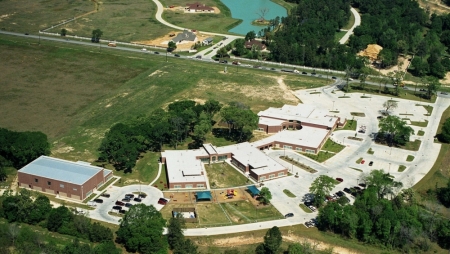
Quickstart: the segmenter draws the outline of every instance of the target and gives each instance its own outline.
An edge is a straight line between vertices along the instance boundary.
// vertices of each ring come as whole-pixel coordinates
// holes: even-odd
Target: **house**
[[[187,30],[184,30],[184,31],[178,34],[173,38],[172,37],[172,41],[176,43],[180,43],[184,41],[189,42],[195,42],[197,41],[197,37],[195,33],[191,31]]]
[[[185,10],[189,12],[196,13],[200,12],[213,13],[215,12],[214,8],[207,6],[198,2],[191,4],[186,4]]]
[[[206,38],[206,39],[202,41],[203,45],[211,45],[209,44],[213,43],[213,38],[211,37],[210,37]]]
[[[245,48],[250,49],[254,48],[262,50],[265,50],[266,49],[266,45],[264,44],[260,41],[253,39],[254,40],[246,41],[245,44]]]
[[[61,196],[77,200],[83,200],[88,197],[97,189],[109,180],[113,176],[112,171],[99,167],[93,166],[86,162],[74,162],[45,156],[41,156],[18,171],[18,183],[20,187],[27,188],[34,190]]]

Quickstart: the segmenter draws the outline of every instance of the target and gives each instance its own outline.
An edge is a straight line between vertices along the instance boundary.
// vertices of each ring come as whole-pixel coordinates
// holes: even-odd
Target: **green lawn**
[[[284,193],[289,197],[294,198],[297,196],[295,195],[287,189],[284,189],[283,192]]]
[[[286,74],[284,81],[285,84],[292,90],[308,89],[321,87],[334,83],[330,80],[325,80],[320,78],[302,75],[294,74],[288,75],[290,74]]]
[[[344,26],[341,28],[347,30],[352,29],[350,28],[354,25],[355,21],[355,17],[351,12],[348,23]]]
[[[101,0],[98,11],[85,16],[73,22],[67,23],[66,25],[52,29],[48,32],[59,32],[63,28],[68,29],[68,35],[75,35],[87,37],[91,37],[93,29],[100,28],[103,32],[102,38],[119,41],[132,42],[155,39],[168,33],[175,30],[160,23],[155,19],[156,10],[156,6],[152,1],[144,0],[139,0],[118,2],[115,0]],[[65,19],[72,17],[68,15]],[[90,12],[93,8],[93,2],[92,5]],[[52,16],[51,12],[47,15]]]
[[[344,149],[346,147],[343,145],[339,144],[335,142],[330,139],[328,139],[325,143],[322,148],[323,151],[327,151],[331,152],[338,153]]]
[[[419,130],[417,133],[418,136],[424,136],[425,132],[423,130]]]
[[[307,206],[303,204],[299,204],[300,208],[305,212],[308,213],[312,213],[312,210],[307,207],[305,207]]]
[[[257,221],[266,221],[270,220],[281,219],[285,217],[275,208],[271,205],[263,206],[265,205],[258,205],[256,208],[251,202],[245,201],[240,201],[238,202],[233,202],[223,203],[222,206],[227,213],[230,217],[234,224],[250,223]]]
[[[197,212],[198,218],[198,224],[201,226],[211,226],[209,227],[218,226],[229,225],[233,222],[228,218],[224,212],[223,208],[223,204],[211,203],[209,204],[196,204],[195,207]]]
[[[406,161],[410,162],[414,160],[415,157],[411,155],[408,155]]]
[[[428,121],[421,122],[419,121],[411,121],[411,125],[417,126],[420,127],[427,127],[428,123]]]
[[[231,11],[219,0],[205,0],[200,3],[213,7],[217,7],[220,9],[220,13],[184,13],[184,10],[178,10],[179,8],[174,8],[171,10],[165,10],[163,13],[163,18],[170,23],[178,26],[185,27],[198,30],[219,33],[231,33],[227,31],[229,30],[243,21],[231,17]],[[178,6],[186,6],[187,1],[181,0],[162,0],[161,3],[165,6],[169,6],[173,5]]]
[[[346,124],[345,123],[344,127],[340,128],[336,128],[335,131],[344,130],[351,130],[355,131],[357,127],[357,121],[355,120],[348,120]]]
[[[372,148],[368,148],[370,149],[366,152],[369,154],[373,155],[374,154],[374,150],[373,152]]]
[[[340,31],[335,33],[335,37],[333,38],[335,38],[335,42],[339,42],[339,41],[346,33],[346,31]]]
[[[398,172],[403,172],[406,168],[406,166],[402,165],[400,165],[398,169]]]
[[[427,111],[428,112],[427,115],[431,115],[433,108],[433,106],[427,105],[416,104],[416,106],[423,106]]]
[[[363,159],[362,157],[356,160],[357,165],[358,164],[360,164]]]
[[[5,181],[0,181],[0,188],[9,188],[11,185],[13,181],[17,175],[17,170],[15,168],[11,167],[7,167],[5,168],[5,172],[7,176],[7,177]]]
[[[365,113],[359,112],[351,112],[349,113],[353,116],[361,117],[365,117]]]
[[[211,188],[222,188],[240,186],[247,184],[249,180],[248,180],[246,176],[239,172],[228,164],[224,162],[225,163],[213,163],[209,165],[205,163],[205,167],[208,177]]]
[[[319,162],[323,162],[327,160],[335,155],[335,153],[332,153],[321,151],[317,154],[302,153],[302,155],[303,155]]]
[[[417,151],[418,151],[421,144],[421,141],[420,140],[416,140],[411,142],[407,142],[405,146],[404,146],[399,147],[406,150]]]
[[[299,162],[288,156],[280,156],[280,160],[281,159],[294,165],[310,173],[315,173],[318,171],[314,169]],[[306,155],[302,153],[300,153],[298,154],[304,155]]]
[[[363,90],[359,85],[353,84],[349,84],[349,91],[345,93],[351,93],[356,92],[366,94],[374,94],[382,96],[384,96],[395,99],[396,98],[400,98],[408,100],[421,101],[434,103],[436,99],[435,95],[431,100],[430,100],[419,97],[419,93],[415,94],[413,90],[409,90],[399,89],[399,94],[400,95],[396,96],[393,95],[394,89],[392,88],[389,89],[390,93],[385,93],[384,90],[384,84],[381,85],[381,91],[379,86],[366,85]]]
[[[124,173],[124,171],[114,171],[114,175],[121,177],[121,182],[116,184],[120,186],[136,183],[148,184],[153,181],[156,177],[158,173],[159,166],[158,165],[158,160],[161,156],[159,152],[149,152],[142,154],[136,163],[136,165],[133,169],[132,173]]]

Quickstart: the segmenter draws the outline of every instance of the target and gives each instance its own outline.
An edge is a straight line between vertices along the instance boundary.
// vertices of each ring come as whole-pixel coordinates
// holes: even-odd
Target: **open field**
[[[296,104],[298,100],[292,96],[286,98],[287,88],[281,89],[277,81],[278,74],[256,70],[243,68],[237,73],[231,70],[225,75],[222,71],[222,66],[198,61],[194,62],[171,58],[167,63],[164,58],[148,54],[116,52],[111,54],[112,49],[105,48],[100,51],[90,47],[76,46],[69,48],[67,44],[46,42],[39,46],[35,44],[28,45],[27,40],[2,36],[0,40],[0,51],[5,58],[0,72],[2,97],[0,111],[2,115],[0,126],[15,130],[39,130],[47,134],[53,143],[53,155],[67,159],[93,161],[97,156],[97,149],[105,132],[113,123],[129,121],[139,116],[146,116],[153,110],[177,99],[192,99],[204,101],[210,98],[218,99],[224,104],[234,101],[243,101],[256,111],[271,107],[278,107],[286,103]],[[47,70],[54,70],[54,74],[50,75]],[[10,82],[10,77],[14,77],[14,82]],[[270,91],[271,99],[266,96]],[[300,80],[304,77],[294,76]]]
[[[239,172],[228,164],[224,162],[225,163],[213,163],[205,166],[209,181],[212,188],[223,188],[228,187],[239,186],[247,184],[248,180],[243,174]]]
[[[140,41],[154,39],[170,32],[174,29],[166,26],[158,22],[155,17],[156,11],[156,5],[151,1],[145,0],[127,1],[103,0],[99,6],[98,11],[85,16],[75,21],[53,29],[48,32],[59,33],[63,27],[67,30],[69,35],[75,35],[89,37],[92,35],[92,31],[97,28],[102,30],[103,34],[102,38],[112,40],[131,42],[132,41]]]
[[[35,1],[23,0],[4,0],[0,2],[0,28],[8,31],[21,32],[38,33],[38,31],[46,28],[71,18],[76,17],[95,10],[95,4],[91,1],[79,1],[71,0],[67,1],[51,0],[39,0]]]
[[[165,9],[163,13],[163,18],[170,23],[181,27],[185,27],[189,29],[219,33],[226,33],[231,34],[227,31],[232,28],[242,21],[231,17],[231,13],[228,7],[227,7],[219,0],[209,0],[201,1],[201,3],[211,7],[217,7],[220,9],[220,13],[184,13],[184,8],[181,10],[176,10],[180,7],[184,7],[188,2],[184,0],[161,0],[162,6],[169,6],[173,5],[178,7],[171,9]]]

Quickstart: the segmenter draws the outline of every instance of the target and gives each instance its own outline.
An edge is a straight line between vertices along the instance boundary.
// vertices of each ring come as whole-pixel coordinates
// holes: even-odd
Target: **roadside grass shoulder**
[[[398,96],[393,95],[392,93],[394,92],[394,88],[389,89],[390,93],[385,93],[384,90],[384,85],[381,85],[381,91],[379,86],[366,85],[363,90],[359,85],[357,85],[349,84],[349,91],[345,93],[363,93],[364,95],[369,94],[373,94],[381,96],[383,96],[395,99],[397,98],[416,101],[421,101],[434,103],[436,100],[436,96],[433,96],[431,100],[428,100],[423,98],[419,96],[418,97],[419,93],[415,94],[413,90],[408,90],[400,89],[399,92]]]
[[[284,189],[283,192],[284,193],[289,197],[291,198],[295,198],[297,196],[295,195],[290,191],[288,189]]]
[[[304,212],[308,213],[312,213],[312,210],[307,207],[305,207],[307,206],[303,204],[299,204],[299,206]]]

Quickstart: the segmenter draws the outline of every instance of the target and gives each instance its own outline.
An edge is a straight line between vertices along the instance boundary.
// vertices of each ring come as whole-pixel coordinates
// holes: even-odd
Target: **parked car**
[[[147,197],[147,195],[142,193],[138,195],[138,199],[139,198],[143,199]]]
[[[312,72],[311,75],[316,75],[316,73],[314,72]]]
[[[336,178],[337,181],[342,182],[343,182],[343,179],[341,178]]]
[[[142,48],[142,51],[147,51],[147,49],[146,48]]]
[[[129,202],[132,200],[129,198],[123,198],[122,201],[125,202]]]
[[[361,191],[362,189],[360,187],[356,186],[353,188],[358,191]]]
[[[292,213],[287,213],[285,216],[285,218],[294,217],[294,214]]]
[[[125,194],[125,198],[127,198],[131,199],[135,197],[135,195],[133,194]]]
[[[25,35],[29,35],[29,33],[25,33]]]
[[[308,201],[307,201],[303,203],[305,204],[304,205],[308,207],[312,205],[312,202]]]
[[[302,74],[307,75],[307,72],[302,72]]]
[[[349,194],[351,193],[351,190],[347,188],[343,188],[345,189],[343,191]]]
[[[339,191],[335,194],[339,197],[345,196],[345,193],[341,191]]]
[[[158,203],[158,204],[165,205],[168,203],[168,200],[167,200],[163,198],[159,198]]]
[[[220,60],[219,63],[222,63],[227,64],[229,62],[226,60]]]
[[[448,93],[446,92],[441,92],[442,95],[448,95]]]
[[[125,204],[125,203],[120,201],[116,201],[115,204],[116,205],[120,206],[124,206]]]
[[[126,203],[125,206],[125,207],[129,207],[128,208],[134,205],[130,203]]]
[[[364,164],[365,162],[365,160],[363,160],[359,163]]]
[[[94,202],[99,203],[103,203],[104,202],[103,199],[102,199],[96,198],[98,199],[94,199]]]
[[[141,202],[143,200],[139,198],[137,198],[132,199],[136,202]]]
[[[197,59],[202,59],[202,56],[201,55],[197,55],[196,58]]]
[[[370,161],[369,164],[369,166],[372,166],[373,165],[373,161]]]
[[[113,206],[113,209],[116,210],[122,210],[122,207],[120,206]]]
[[[159,52],[155,51],[154,54],[161,54]]]
[[[426,92],[426,89],[423,89],[423,88],[418,91],[421,91]]]
[[[383,116],[377,116],[377,119],[383,119]]]
[[[106,193],[102,193],[101,196],[104,197],[109,198],[110,196],[110,194]]]
[[[180,55],[178,54],[173,55],[176,57],[180,57]]]
[[[364,183],[359,183],[358,185],[364,188],[366,187],[366,184]]]
[[[272,67],[271,69],[270,67],[270,70],[275,71],[276,69]]]
[[[233,61],[232,64],[235,65],[240,65],[240,62],[236,61]]]
[[[337,78],[338,77],[332,76],[332,79],[336,80]]]
[[[124,214],[128,211],[126,210],[119,210],[119,213]]]

